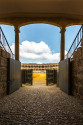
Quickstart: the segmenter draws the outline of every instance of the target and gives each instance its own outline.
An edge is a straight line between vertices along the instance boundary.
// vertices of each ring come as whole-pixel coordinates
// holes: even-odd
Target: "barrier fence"
[[[7,40],[1,27],[0,25],[0,45],[3,50],[8,52],[9,54],[10,52],[11,58],[13,58],[14,60],[15,57],[9,45]]]
[[[76,49],[82,46],[81,45],[83,37],[83,25],[82,25],[75,38],[66,56],[65,55],[66,60],[68,58],[73,58],[73,55],[74,51],[78,50]]]

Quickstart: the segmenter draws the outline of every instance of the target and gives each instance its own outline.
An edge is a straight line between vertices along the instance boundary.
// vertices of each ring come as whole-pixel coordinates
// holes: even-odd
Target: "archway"
[[[47,24],[46,23],[46,25],[47,25]],[[55,48],[55,47],[54,46],[54,48]]]
[[[38,76],[40,76],[40,80],[43,77],[44,79],[44,81],[41,80],[40,82],[40,83],[44,83],[43,82],[46,81],[46,73],[45,75],[46,69],[53,68],[56,66],[52,67],[54,66],[51,67],[51,64],[49,64],[50,66],[46,65],[46,66],[43,64],[39,64],[41,63],[54,63],[61,61],[59,60],[60,50],[60,29],[57,27],[52,25],[39,23],[37,24],[32,24],[24,26],[20,28],[20,52],[21,52],[20,54],[22,58],[22,61],[24,57],[25,62],[24,60],[25,63],[29,63],[31,64],[27,64],[27,69],[28,67],[28,65],[35,71],[32,72],[34,72],[33,76],[37,76],[37,78],[36,82],[39,82],[38,78]],[[39,69],[39,71],[37,72],[38,69],[36,67],[40,68]],[[36,63],[37,64],[32,64],[32,63]],[[23,54],[24,52],[26,54]],[[23,55],[25,56],[23,57],[22,55]],[[38,73],[40,72],[41,72],[43,73]],[[26,36],[25,34],[26,32]],[[56,50],[55,48],[56,46]]]

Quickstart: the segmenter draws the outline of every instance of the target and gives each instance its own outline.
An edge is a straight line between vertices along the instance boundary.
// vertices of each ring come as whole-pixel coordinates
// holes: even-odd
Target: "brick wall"
[[[73,57],[73,61],[71,63],[71,69],[72,75],[71,79],[72,85],[72,91],[73,95],[77,96],[81,98],[83,97],[83,40],[82,42],[82,47],[78,48],[77,51],[74,52]]]
[[[0,97],[4,97],[2,96],[6,95],[7,91],[7,58],[10,58],[10,54],[3,50],[2,49],[0,46]]]

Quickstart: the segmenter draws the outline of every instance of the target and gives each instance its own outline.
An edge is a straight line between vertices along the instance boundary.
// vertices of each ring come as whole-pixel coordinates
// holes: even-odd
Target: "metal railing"
[[[5,36],[1,27],[0,25],[0,45],[3,50],[8,52],[9,54],[10,52],[11,58],[13,58],[14,60],[15,57],[11,49]]]
[[[75,38],[68,52],[65,56],[65,58],[73,58],[73,54],[75,50],[76,51],[80,46],[81,48],[81,45],[83,37],[83,25],[82,25]]]

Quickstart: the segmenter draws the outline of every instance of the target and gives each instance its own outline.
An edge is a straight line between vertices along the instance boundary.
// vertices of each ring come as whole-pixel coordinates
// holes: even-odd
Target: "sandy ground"
[[[0,125],[83,125],[83,102],[80,100],[72,96],[70,96],[66,94],[62,91],[55,85],[49,86],[44,85],[46,84],[40,84],[36,83],[32,86],[24,85],[20,89],[13,93],[4,97],[5,98],[0,99]]]
[[[38,83],[42,84],[46,84],[46,73],[33,73],[33,84]]]

